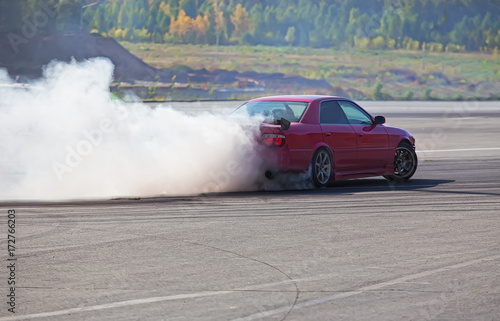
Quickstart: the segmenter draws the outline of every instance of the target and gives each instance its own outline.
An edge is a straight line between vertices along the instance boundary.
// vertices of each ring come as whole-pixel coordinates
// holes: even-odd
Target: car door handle
[[[358,133],[358,137],[362,137],[365,135],[362,133]]]
[[[333,134],[331,133],[325,133],[325,136],[331,136]]]

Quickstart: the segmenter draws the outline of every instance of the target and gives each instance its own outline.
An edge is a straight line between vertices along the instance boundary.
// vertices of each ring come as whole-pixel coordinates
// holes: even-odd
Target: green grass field
[[[500,99],[500,55],[484,53],[434,53],[418,51],[394,50],[363,50],[350,48],[338,49],[320,49],[285,47],[253,46],[228,46],[188,45],[173,45],[121,42],[125,48],[149,64],[157,68],[165,68],[177,70],[184,70],[205,68],[209,70],[220,69],[266,73],[280,72],[289,75],[299,75],[312,79],[325,79],[335,88],[340,88],[356,99],[416,99],[425,100]]]

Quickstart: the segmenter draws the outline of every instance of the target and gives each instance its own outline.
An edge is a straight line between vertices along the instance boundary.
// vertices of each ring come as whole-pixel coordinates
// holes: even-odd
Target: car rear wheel
[[[392,181],[406,181],[411,178],[414,174],[417,168],[418,161],[416,153],[413,147],[409,144],[405,142],[401,142],[397,148],[395,153],[394,164],[394,174],[384,176],[387,180]]]
[[[321,148],[316,151],[313,157],[312,162],[312,175],[313,181],[316,187],[325,187],[329,181],[332,175],[332,158],[328,150]]]

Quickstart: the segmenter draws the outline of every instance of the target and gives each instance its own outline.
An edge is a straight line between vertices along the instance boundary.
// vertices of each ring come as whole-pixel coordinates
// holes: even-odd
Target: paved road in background
[[[402,126],[416,135],[421,163],[414,178],[407,183],[391,184],[380,178],[339,182],[328,188],[313,190],[221,194],[217,195],[52,203],[0,203],[0,211],[5,213],[1,228],[3,248],[1,257],[4,266],[0,271],[0,320],[403,320],[498,320],[500,313],[500,146],[498,140],[498,122],[500,114],[498,103],[423,104],[425,108],[417,110],[414,103],[403,103],[403,108],[362,103],[372,113],[385,115],[389,125]],[[7,224],[6,213],[9,208],[16,209],[16,315],[8,312]],[[193,103],[174,108],[209,109],[213,106]]]

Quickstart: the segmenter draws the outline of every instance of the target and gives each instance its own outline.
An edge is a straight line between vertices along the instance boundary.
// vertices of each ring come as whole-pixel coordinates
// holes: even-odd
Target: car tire
[[[320,148],[314,153],[311,164],[313,184],[317,187],[325,187],[331,179],[333,173],[332,166],[332,157],[329,151],[325,148]]]
[[[390,181],[403,182],[409,180],[414,174],[417,168],[418,162],[417,155],[414,148],[409,143],[405,142],[401,142],[398,146],[395,153],[394,162],[394,174],[390,175],[386,175],[383,177]]]

